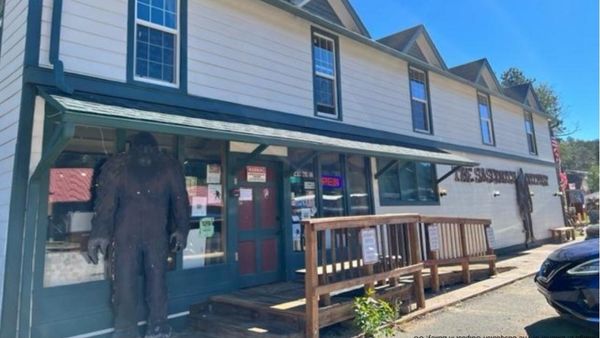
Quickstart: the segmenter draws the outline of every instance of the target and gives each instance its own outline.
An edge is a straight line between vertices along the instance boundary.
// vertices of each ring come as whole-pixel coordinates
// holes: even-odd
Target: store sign
[[[455,181],[459,182],[474,183],[485,183],[508,184],[514,184],[518,173],[515,171],[500,170],[485,168],[481,168],[462,168],[456,171],[455,176]],[[548,186],[548,176],[539,174],[525,174],[528,185],[535,185]]]
[[[339,176],[334,176],[325,175],[321,176],[321,183],[323,187],[332,188],[341,188],[342,186],[342,178]]]
[[[377,246],[375,229],[371,228],[369,229],[365,229],[361,230],[360,235],[361,244],[362,250],[362,254],[363,264],[373,264],[378,262],[379,258],[377,250]]]
[[[247,182],[260,183],[266,183],[267,179],[267,168],[263,166],[246,166],[247,178]]]

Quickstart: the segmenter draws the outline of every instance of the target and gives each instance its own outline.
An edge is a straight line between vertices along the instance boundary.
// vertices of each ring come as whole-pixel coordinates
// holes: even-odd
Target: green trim
[[[342,107],[341,81],[340,68],[341,70],[340,61],[340,50],[338,37],[328,32],[313,26],[311,26],[311,32],[310,45],[311,53],[312,71],[313,93],[314,116],[320,118],[342,121],[343,120]],[[316,82],[315,80],[316,74],[315,59],[313,41],[315,34],[321,35],[334,41],[335,59],[335,66],[336,78],[335,82],[336,86],[336,117],[329,117],[323,113],[319,114],[317,104]]]
[[[49,53],[49,60],[53,67],[54,74],[57,87],[62,91],[68,93],[73,93],[73,88],[68,85],[65,80],[64,69],[64,65],[60,58],[60,42],[61,36],[62,16],[63,0],[54,0],[52,10],[52,18]]]
[[[432,66],[421,60],[387,46],[362,35],[330,22],[304,10],[300,9],[293,5],[285,1],[277,0],[261,0],[264,2],[287,12],[295,16],[299,17],[352,40],[377,50],[408,62],[416,64],[423,68],[427,69],[448,78],[459,82],[480,90],[485,90],[485,87],[474,83],[449,72],[449,71]],[[493,95],[517,105],[525,109],[531,109],[531,108],[501,93],[494,93]],[[549,117],[543,112],[535,109],[535,113],[545,117]]]
[[[105,101],[109,97],[111,104],[118,103],[122,99],[135,100],[139,106],[146,106],[151,103],[153,108],[159,111],[172,111],[175,106],[180,115],[218,119],[231,118],[264,125],[269,125],[297,130],[305,130],[331,136],[355,139],[367,142],[394,144],[399,144],[412,147],[432,147],[506,159],[542,165],[554,165],[553,161],[547,161],[521,155],[515,155],[501,152],[495,149],[487,149],[444,142],[350,125],[324,119],[317,120],[313,117],[306,117],[288,113],[206,98],[160,90],[161,88],[146,89],[135,85],[94,78],[88,76],[66,73],[69,82],[78,92],[89,96],[102,95]],[[26,81],[48,86],[54,86],[54,81],[50,70],[39,67],[26,67],[25,72]],[[96,96],[95,100],[102,97]]]

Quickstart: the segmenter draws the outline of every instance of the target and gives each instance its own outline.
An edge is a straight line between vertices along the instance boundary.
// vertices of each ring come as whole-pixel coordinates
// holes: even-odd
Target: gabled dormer
[[[370,38],[370,34],[362,22],[354,9],[348,0],[287,0],[292,4],[326,20],[343,27],[356,33],[364,36]]]
[[[379,42],[401,52],[409,55],[438,68],[445,70],[447,69],[445,63],[426,30],[423,25],[419,25],[377,40]]]
[[[505,95],[537,111],[543,111],[536,93],[531,83],[523,84],[505,88],[503,90]]]
[[[473,83],[488,89],[493,92],[502,93],[500,84],[487,59],[485,58],[454,67],[449,69],[450,72]]]

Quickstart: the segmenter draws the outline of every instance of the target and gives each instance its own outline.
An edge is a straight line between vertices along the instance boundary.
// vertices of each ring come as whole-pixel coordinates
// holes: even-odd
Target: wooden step
[[[195,313],[190,315],[189,320],[190,325],[201,337],[212,338],[234,338],[243,337],[282,338],[299,338],[304,337],[303,330],[297,328],[275,320],[248,319],[246,316],[228,315],[209,313]]]

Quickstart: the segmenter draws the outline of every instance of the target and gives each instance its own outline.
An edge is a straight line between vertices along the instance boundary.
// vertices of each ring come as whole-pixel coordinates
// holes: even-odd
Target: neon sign
[[[325,175],[321,176],[321,183],[323,187],[330,188],[341,188],[342,186],[342,178],[339,176],[332,176]]]

